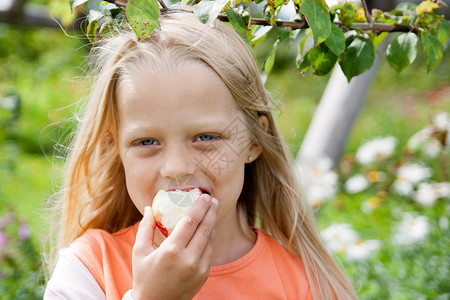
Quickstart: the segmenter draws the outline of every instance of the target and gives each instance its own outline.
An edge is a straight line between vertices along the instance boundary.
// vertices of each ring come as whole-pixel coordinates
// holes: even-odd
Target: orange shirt
[[[302,261],[276,242],[273,238],[257,228],[257,240],[251,251],[238,260],[226,265],[211,267],[210,274],[204,286],[194,298],[195,300],[210,299],[312,299],[311,293]],[[132,288],[132,249],[135,240],[138,224],[137,224],[113,234],[97,229],[88,230],[85,234],[76,240],[70,247],[73,252],[89,270],[95,278],[108,299],[121,299],[124,293]]]

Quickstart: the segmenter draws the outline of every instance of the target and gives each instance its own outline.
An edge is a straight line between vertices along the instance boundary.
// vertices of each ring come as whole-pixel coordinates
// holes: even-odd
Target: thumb
[[[138,229],[136,236],[136,240],[133,249],[133,255],[146,256],[153,252],[155,248],[153,246],[154,239],[154,235],[156,224],[153,216],[152,211],[150,206],[146,206],[144,210],[144,214],[143,218],[140,223]]]

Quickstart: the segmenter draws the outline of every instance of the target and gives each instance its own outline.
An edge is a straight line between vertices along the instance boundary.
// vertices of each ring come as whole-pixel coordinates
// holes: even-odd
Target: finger
[[[171,241],[177,245],[181,247],[185,248],[194,234],[197,228],[202,221],[211,205],[211,198],[208,194],[204,194],[189,208],[186,214],[175,227],[172,233],[167,239]]]
[[[133,252],[135,255],[146,256],[151,253],[154,249],[153,244],[154,237],[154,233],[156,226],[154,218],[150,206],[146,206],[144,211],[144,215],[139,225],[138,230],[136,236],[136,240],[133,248]]]
[[[196,231],[190,241],[187,247],[190,251],[194,251],[196,253],[203,253],[208,245],[210,241],[212,232],[214,231],[214,227],[217,213],[218,206],[218,202],[214,197],[212,200],[212,204],[208,210],[205,216],[199,225]]]
[[[211,233],[210,238],[204,251],[200,259],[199,268],[205,272],[209,272],[211,264],[211,260],[213,252],[215,236],[215,230],[213,229]]]

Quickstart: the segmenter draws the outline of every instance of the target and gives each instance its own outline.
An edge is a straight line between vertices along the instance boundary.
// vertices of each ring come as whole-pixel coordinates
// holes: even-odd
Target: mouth
[[[182,191],[187,192],[193,189],[198,188],[201,192],[202,194],[206,194],[211,195],[211,193],[206,188],[202,187],[190,186],[186,186],[188,187],[181,187],[165,190],[168,191],[173,191],[178,190]]]

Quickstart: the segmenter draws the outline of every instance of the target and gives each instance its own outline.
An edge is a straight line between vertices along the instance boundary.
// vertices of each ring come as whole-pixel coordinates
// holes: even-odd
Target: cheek
[[[153,186],[152,181],[152,174],[145,170],[148,170],[144,164],[140,164],[132,161],[131,159],[123,161],[124,166],[126,186],[131,199],[139,209],[144,206],[150,204],[149,200],[150,196],[150,187]]]
[[[226,178],[230,176],[235,177],[239,175],[237,174],[243,173],[245,162],[246,160],[243,154],[243,151],[239,152],[225,143],[219,143],[213,147],[214,151],[203,151],[198,155],[193,158],[198,167],[202,169],[214,180],[220,180]]]
[[[224,197],[230,200],[227,201],[236,202],[238,199],[242,189],[244,180],[244,175],[245,163],[240,157],[236,156],[233,162],[231,162],[226,168],[225,165],[220,175],[217,171],[213,174],[216,176],[215,184],[218,190],[218,197]]]

